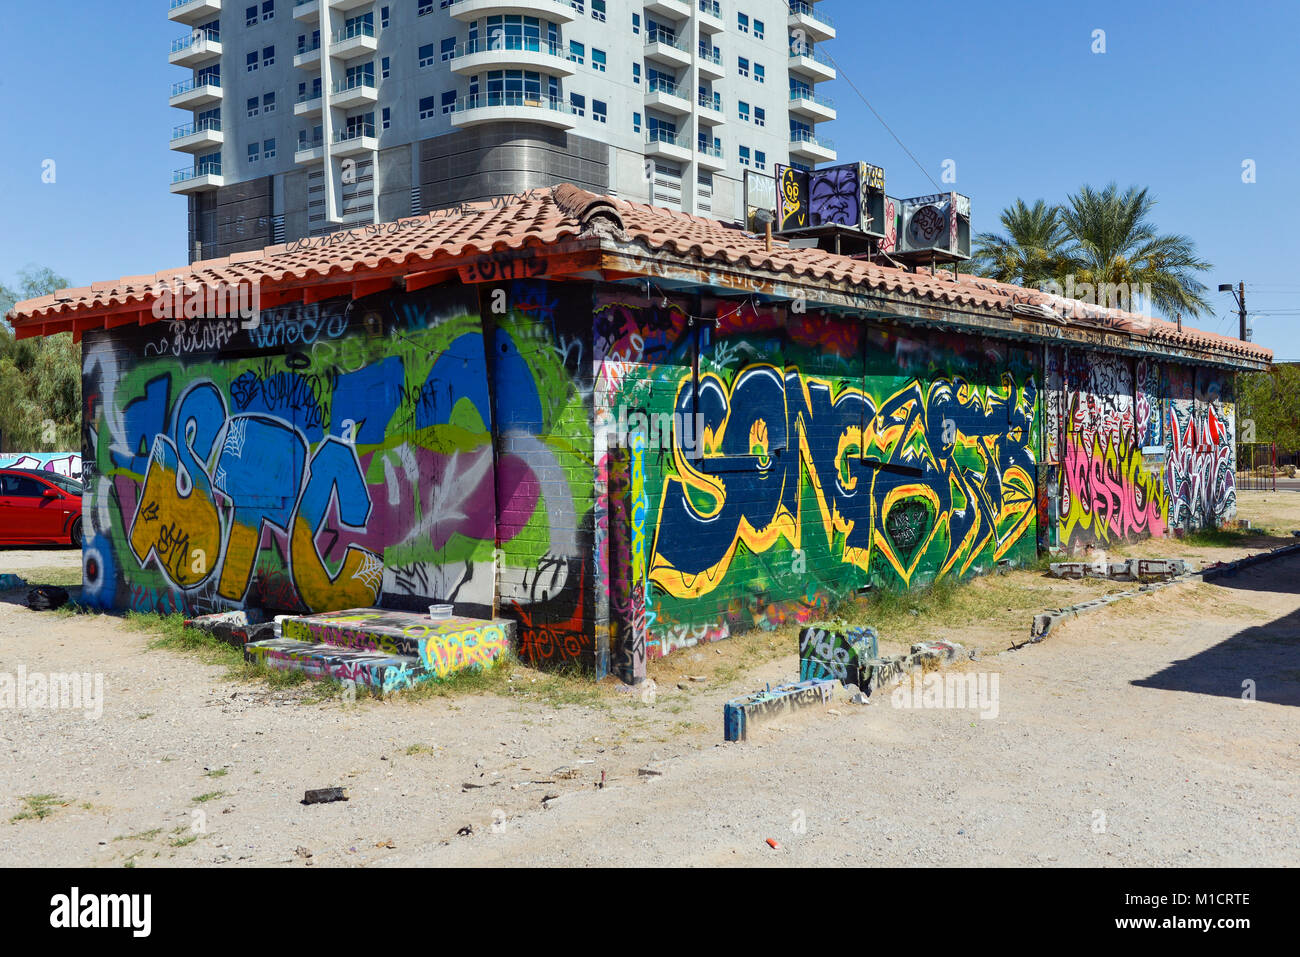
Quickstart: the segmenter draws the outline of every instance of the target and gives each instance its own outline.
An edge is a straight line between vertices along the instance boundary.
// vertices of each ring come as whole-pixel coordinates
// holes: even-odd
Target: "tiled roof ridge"
[[[550,246],[567,239],[591,237],[637,243],[649,249],[729,266],[865,287],[873,291],[1085,325],[1268,360],[1273,351],[1227,336],[1190,328],[1179,331],[1174,323],[1116,309],[1087,305],[1047,293],[969,274],[915,272],[811,248],[793,248],[778,236],[772,239],[702,216],[596,193],[569,182],[375,224],[369,224],[169,269],[63,290],[15,304],[9,319],[63,319],[85,309],[120,310],[143,307],[178,279],[189,284],[302,284],[314,278],[364,276],[366,271],[408,267],[507,250]]]

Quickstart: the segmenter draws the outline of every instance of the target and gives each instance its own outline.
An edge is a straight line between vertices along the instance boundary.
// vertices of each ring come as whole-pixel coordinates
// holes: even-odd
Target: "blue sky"
[[[1201,279],[1209,286],[1245,280],[1257,342],[1275,349],[1279,360],[1300,360],[1300,201],[1295,194],[1300,171],[1300,68],[1294,59],[1300,4],[1287,0],[1224,4],[1210,1],[1049,3],[1037,0],[884,4],[859,0],[824,0],[819,7],[835,21],[840,38],[826,48],[936,181],[946,160],[955,161],[956,189],[972,197],[975,230],[996,229],[999,210],[1016,198],[1060,200],[1083,183],[1149,186],[1159,201],[1153,216],[1161,230],[1188,234],[1215,268]],[[9,282],[24,264],[47,264],[78,284],[185,264],[185,200],[168,192],[170,172],[186,158],[167,149],[170,132],[186,115],[167,106],[167,89],[186,72],[168,65],[165,51],[183,28],[166,20],[167,0],[47,0],[8,6],[0,80],[0,182],[5,186],[0,223],[0,281]],[[885,167],[889,192],[906,197],[934,189],[842,78],[820,88],[835,100],[840,119],[824,127],[843,161],[861,159]],[[1196,321],[1201,328],[1235,333],[1233,297],[1211,291],[1215,314]],[[1255,160],[1256,183],[1242,183],[1242,162]],[[1105,30],[1106,53],[1092,53],[1094,30]],[[42,183],[42,163],[55,160],[55,183]],[[744,8],[745,0],[723,0],[725,9]]]

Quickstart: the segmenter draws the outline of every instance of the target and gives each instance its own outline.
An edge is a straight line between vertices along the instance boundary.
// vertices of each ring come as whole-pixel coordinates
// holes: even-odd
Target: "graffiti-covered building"
[[[865,586],[906,587],[1033,560],[1042,548],[1104,543],[1230,521],[1234,513],[1234,372],[1262,368],[1272,354],[1253,344],[989,281],[910,272],[775,241],[704,219],[563,187],[73,290],[20,304],[12,315],[19,336],[73,332],[84,344],[85,598],[104,607],[196,612],[251,606],[292,613],[363,607],[415,609],[443,600],[464,614],[512,619],[521,657],[638,679],[647,659],[742,629],[809,620]],[[254,290],[254,311],[235,290]]]

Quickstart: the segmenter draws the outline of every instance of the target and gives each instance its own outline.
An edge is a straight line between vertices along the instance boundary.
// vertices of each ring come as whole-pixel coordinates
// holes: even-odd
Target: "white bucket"
[[[432,620],[445,620],[451,617],[453,608],[452,604],[435,604],[429,606],[429,618]]]

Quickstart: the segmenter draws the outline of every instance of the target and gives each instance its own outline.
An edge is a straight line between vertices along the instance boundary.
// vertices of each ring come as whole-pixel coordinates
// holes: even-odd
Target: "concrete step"
[[[272,667],[300,667],[276,662],[303,661],[301,669],[317,676],[352,680],[383,688],[386,669],[396,669],[389,683],[399,682],[399,686],[433,678],[444,678],[461,670],[490,668],[514,641],[516,624],[506,619],[483,620],[461,616],[435,621],[420,613],[371,608],[357,608],[282,619],[280,639],[249,643],[246,647]],[[359,670],[381,677],[378,682],[353,676]]]
[[[244,647],[245,660],[279,670],[299,670],[316,679],[335,679],[345,682],[349,681],[384,692],[407,688],[431,677],[417,657],[346,648],[334,645],[281,638],[273,638],[248,643]]]

